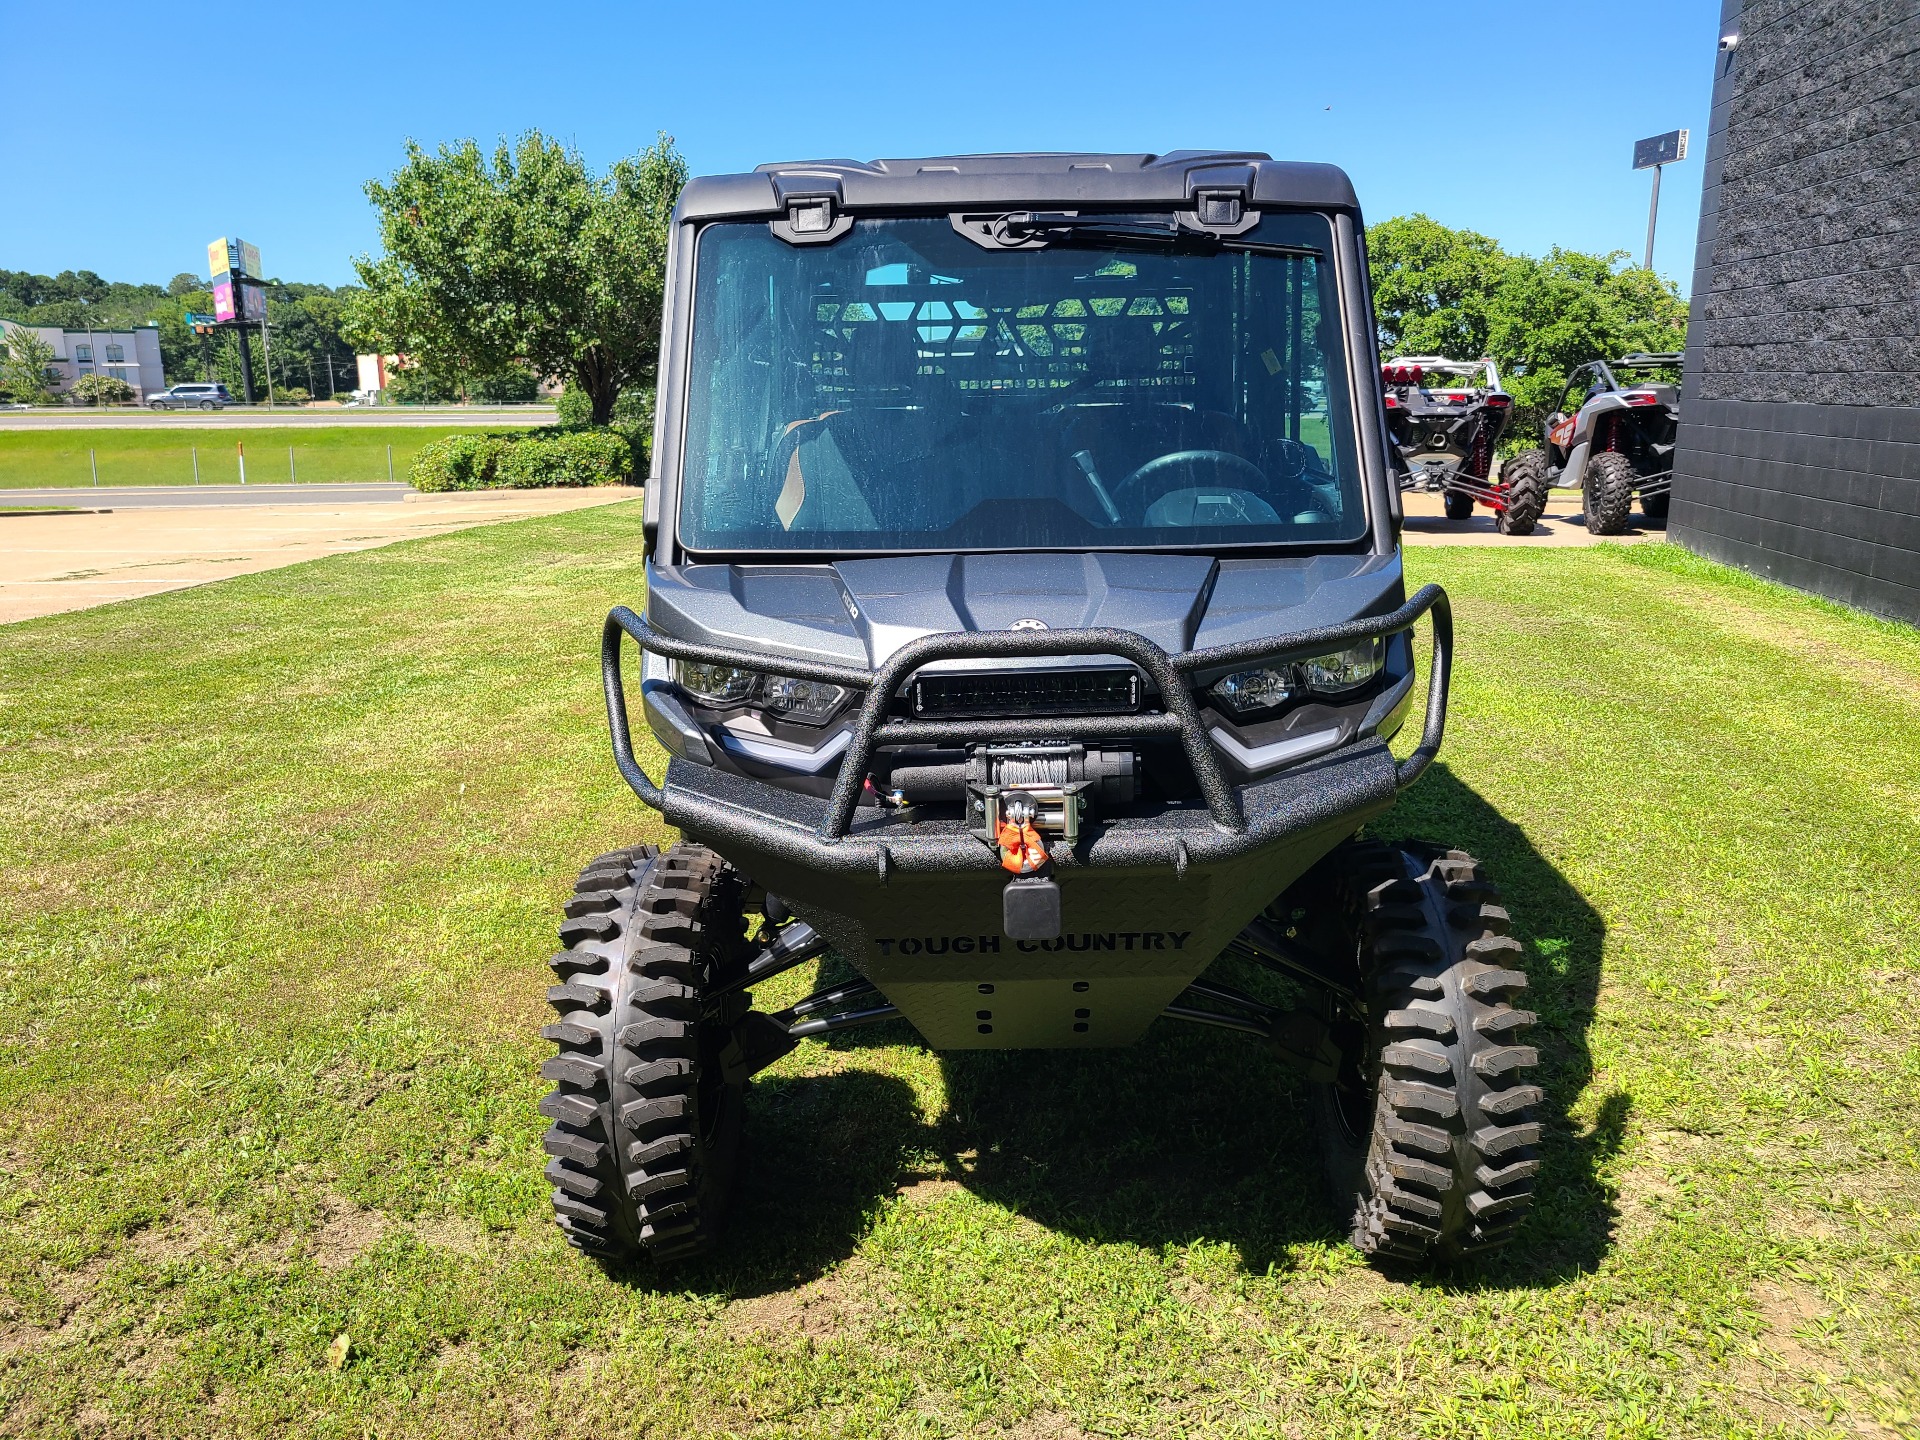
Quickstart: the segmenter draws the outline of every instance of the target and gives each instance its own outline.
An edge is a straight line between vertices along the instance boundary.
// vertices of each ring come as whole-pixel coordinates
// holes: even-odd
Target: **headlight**
[[[1297,662],[1264,666],[1228,675],[1209,686],[1209,694],[1237,719],[1270,710],[1306,693],[1337,694],[1351,691],[1375,679],[1383,665],[1384,641],[1374,637],[1347,649]]]
[[[1299,662],[1300,677],[1307,688],[1324,693],[1339,693],[1354,689],[1372,680],[1382,668],[1383,642],[1379,637],[1363,641],[1349,649]]]
[[[711,706],[722,707],[752,704],[775,716],[809,724],[822,724],[840,708],[848,693],[843,687],[794,677],[763,673],[721,665],[677,660],[672,663],[672,675],[677,684],[695,698]]]
[[[768,675],[763,678],[760,703],[769,712],[804,723],[819,724],[831,717],[839,708],[846,696],[845,688],[830,684],[779,675]]]
[[[1297,687],[1293,666],[1271,666],[1235,673],[1215,682],[1209,691],[1224,707],[1237,716],[1275,707],[1292,698]]]
[[[672,668],[675,681],[692,695],[715,705],[731,705],[743,702],[752,694],[761,677],[754,672],[727,666],[676,660]]]

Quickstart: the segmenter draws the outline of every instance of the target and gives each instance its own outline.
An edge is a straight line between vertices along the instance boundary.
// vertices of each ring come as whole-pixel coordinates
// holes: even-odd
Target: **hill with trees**
[[[0,318],[68,330],[121,329],[156,323],[167,381],[211,379],[239,386],[239,362],[231,332],[204,338],[193,335],[183,319],[187,313],[212,314],[214,301],[208,283],[190,272],[177,273],[166,285],[109,281],[89,270],[69,270],[53,276],[0,269]],[[344,310],[354,288],[271,280],[266,283],[274,390],[326,395],[356,386],[355,351],[342,332]],[[265,369],[255,340],[256,379],[264,383]]]

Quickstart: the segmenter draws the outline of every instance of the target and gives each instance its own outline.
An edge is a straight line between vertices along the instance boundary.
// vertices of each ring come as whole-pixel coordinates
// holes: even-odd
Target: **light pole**
[[[1656,229],[1662,166],[1687,158],[1689,130],[1679,129],[1637,141],[1635,145],[1633,169],[1653,169],[1653,178],[1643,268],[1651,270]]]

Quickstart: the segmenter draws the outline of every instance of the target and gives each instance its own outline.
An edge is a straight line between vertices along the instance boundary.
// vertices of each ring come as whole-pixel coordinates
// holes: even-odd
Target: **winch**
[[[1078,842],[1081,822],[1091,804],[1111,811],[1132,802],[1138,793],[1138,756],[1132,749],[1093,747],[1072,743],[1034,745],[978,746],[971,752],[964,771],[968,826],[989,843],[997,843],[1010,803],[1018,796],[1025,818],[1019,823],[1060,834],[1070,845]]]

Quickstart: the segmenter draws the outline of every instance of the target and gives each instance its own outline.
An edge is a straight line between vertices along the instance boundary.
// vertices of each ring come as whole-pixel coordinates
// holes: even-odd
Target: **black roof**
[[[840,159],[762,165],[749,174],[694,177],[684,188],[675,213],[680,220],[781,215],[792,198],[828,194],[845,210],[1137,204],[1155,206],[1189,204],[1198,189],[1240,188],[1251,204],[1358,210],[1357,200],[1345,171],[1328,164],[1276,161],[1261,152],[1185,150],[1165,154],[1029,153],[857,161]]]

